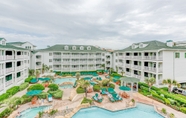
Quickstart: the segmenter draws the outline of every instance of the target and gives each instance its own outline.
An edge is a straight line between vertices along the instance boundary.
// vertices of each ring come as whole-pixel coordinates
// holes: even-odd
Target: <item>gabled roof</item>
[[[7,39],[3,38],[0,38],[0,41],[4,39],[5,40]]]
[[[37,52],[52,51],[58,51],[73,52],[107,52],[103,50],[94,46],[89,45],[68,45],[62,44],[58,44],[44,49],[37,50]],[[72,50],[72,47],[75,46],[76,46],[76,50]],[[82,46],[85,48],[82,50],[80,50],[80,47]],[[68,50],[65,50],[65,46],[68,46]],[[91,47],[91,50],[87,50],[87,47]]]
[[[8,42],[8,44],[21,46],[22,45],[28,42]],[[32,44],[35,48],[36,46]],[[31,44],[30,41],[29,43]]]
[[[128,52],[133,51],[142,51],[153,50],[168,49],[185,49],[186,51],[186,47],[184,46],[176,46],[170,47],[166,45],[167,44],[156,40],[152,40],[154,41],[149,41],[145,42],[135,43],[135,45],[139,45],[141,43],[146,44],[148,45],[142,48],[137,47],[134,49],[132,49],[132,45],[122,50],[117,50],[114,52],[125,52],[130,51]]]
[[[8,44],[4,45],[0,45],[0,48],[10,49],[15,50],[13,49],[18,50],[29,50],[27,49],[18,47]]]

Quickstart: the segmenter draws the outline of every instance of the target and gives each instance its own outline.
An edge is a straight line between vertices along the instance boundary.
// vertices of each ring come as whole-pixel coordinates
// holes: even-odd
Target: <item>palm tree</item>
[[[149,87],[149,93],[150,91],[150,90],[154,83],[155,84],[156,83],[156,79],[153,77],[149,78],[146,78],[145,81],[148,85]]]
[[[42,65],[42,74],[46,71],[48,71],[50,69],[47,65],[43,64]]]
[[[104,68],[105,71],[105,64],[101,64],[101,66],[99,67]]]
[[[75,76],[76,76],[76,77],[78,81],[81,75],[80,72],[77,72]]]
[[[122,76],[123,76],[125,72],[122,70],[121,72]]]
[[[35,70],[33,69],[29,69],[29,76],[34,76]]]
[[[163,83],[164,84],[168,84],[169,92],[171,92],[172,85],[175,86],[180,87],[180,86],[179,82],[178,84],[176,80],[167,79],[163,80],[162,84]]]
[[[109,70],[109,75],[111,75],[114,70],[115,69],[111,68]]]
[[[85,90],[85,95],[87,98],[87,89],[90,85],[89,81],[82,79],[80,80],[78,80],[78,82],[79,86]]]
[[[40,74],[39,70],[36,70],[36,78],[39,78]]]

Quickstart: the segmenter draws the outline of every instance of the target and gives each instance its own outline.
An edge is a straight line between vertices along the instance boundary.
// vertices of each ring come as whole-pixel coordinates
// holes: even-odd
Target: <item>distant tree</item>
[[[99,67],[104,68],[105,71],[105,64],[101,64],[101,66]]]
[[[153,77],[149,78],[146,78],[145,81],[148,85],[149,87],[149,93],[150,91],[150,90],[154,83],[155,84],[156,83],[156,79]]]
[[[75,76],[76,76],[76,77],[78,81],[81,75],[80,72],[77,72]]]
[[[34,76],[35,70],[33,69],[29,69],[29,76]]]
[[[87,89],[90,85],[90,82],[86,80],[82,79],[77,81],[80,87],[84,89],[85,91],[85,95],[87,98]]]
[[[172,85],[173,86],[177,86],[178,88],[182,86],[175,80],[167,79],[165,79],[165,81],[164,79],[162,83],[165,84],[167,84],[169,89],[169,92],[171,92]]]

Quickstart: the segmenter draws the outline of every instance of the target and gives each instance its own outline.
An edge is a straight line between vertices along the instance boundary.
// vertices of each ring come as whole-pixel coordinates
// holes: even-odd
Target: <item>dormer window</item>
[[[135,44],[132,44],[132,49],[135,49],[136,48]]]
[[[81,45],[80,50],[84,50],[84,47],[82,46]]]
[[[72,50],[76,50],[76,46],[74,46],[73,45]]]
[[[66,49],[64,50],[68,50],[68,46],[63,47]]]
[[[139,46],[139,48],[143,48],[143,43],[140,43]]]
[[[91,50],[91,47],[89,46],[88,45],[87,50]]]

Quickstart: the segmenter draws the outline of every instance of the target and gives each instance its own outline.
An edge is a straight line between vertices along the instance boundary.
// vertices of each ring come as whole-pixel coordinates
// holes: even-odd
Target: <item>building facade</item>
[[[92,46],[88,45],[54,45],[54,46],[44,49],[38,50],[33,53],[31,57],[32,64],[31,65],[31,69],[40,70],[42,69],[42,65],[44,64],[48,66],[52,71],[70,72],[85,71],[93,71],[97,70],[104,69],[104,68],[108,70],[109,69],[112,67],[112,54],[97,47]]]
[[[158,86],[162,85],[163,78],[164,79],[174,79],[181,83],[186,81],[185,76],[186,78],[186,73],[183,71],[186,70],[186,59],[186,47],[184,46],[176,46],[174,42],[172,41],[168,41],[165,43],[158,41],[148,41],[150,42],[146,42],[136,43],[122,50],[118,50],[114,52],[113,57],[113,68],[117,68],[119,72],[124,71],[126,76],[133,77],[140,79],[140,81],[144,81],[145,78],[154,77],[156,80],[156,85]]]
[[[7,43],[6,44],[6,39],[2,38],[0,38],[0,94],[5,92],[5,91],[13,86],[15,86],[21,84],[28,76],[28,71],[30,64],[30,51],[26,49],[22,48],[16,47]]]

